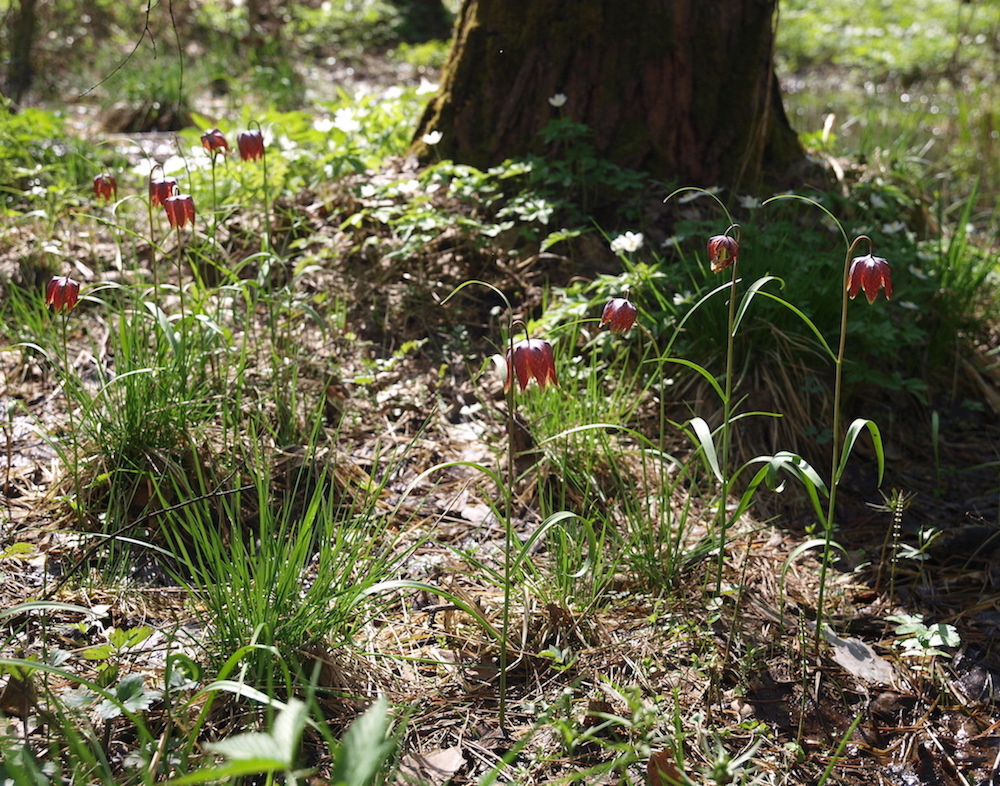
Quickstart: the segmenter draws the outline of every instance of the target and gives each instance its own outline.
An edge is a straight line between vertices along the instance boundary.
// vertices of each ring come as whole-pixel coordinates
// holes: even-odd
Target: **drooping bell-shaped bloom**
[[[739,256],[740,250],[738,241],[727,235],[717,235],[711,237],[707,244],[707,252],[713,274],[718,273],[734,264]]]
[[[847,282],[848,293],[851,299],[855,298],[859,291],[863,290],[870,305],[874,302],[880,289],[884,288],[887,299],[891,299],[892,291],[891,269],[886,259],[874,256],[870,254],[854,258],[850,265]]]
[[[164,207],[169,223],[172,228],[182,228],[188,223],[194,224],[195,218],[195,208],[192,196],[185,194],[176,194],[167,198],[164,203]]]
[[[599,327],[607,327],[613,333],[625,333],[635,324],[638,311],[636,306],[626,298],[617,297],[611,299],[606,305],[603,311]]]
[[[265,150],[263,135],[259,130],[249,130],[238,135],[237,140],[241,161],[248,161],[257,160],[263,158]]]
[[[93,189],[96,198],[110,201],[117,199],[117,182],[114,176],[108,173],[103,173],[94,177],[93,182]]]
[[[229,145],[222,132],[218,128],[213,128],[204,133],[200,138],[203,146],[214,158],[215,154],[220,151],[225,155],[229,150]]]
[[[507,369],[505,392],[511,387],[515,373],[520,390],[524,391],[533,377],[543,389],[549,382],[558,386],[552,345],[543,339],[527,339],[513,345],[512,349],[508,348],[505,356]]]
[[[71,310],[78,301],[80,289],[80,283],[66,276],[56,276],[51,279],[46,288],[46,307],[53,307],[56,312]]]
[[[149,184],[149,195],[151,206],[157,206],[164,205],[167,199],[175,195],[178,190],[177,182],[176,178],[170,177],[162,177],[157,179],[150,179]]]

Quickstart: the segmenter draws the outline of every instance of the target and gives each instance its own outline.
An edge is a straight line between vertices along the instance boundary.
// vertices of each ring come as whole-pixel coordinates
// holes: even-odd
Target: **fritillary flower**
[[[511,388],[515,372],[520,390],[524,391],[533,377],[542,389],[550,382],[558,387],[552,346],[548,341],[537,339],[527,339],[515,344],[506,353],[507,378],[505,385],[505,392]]]
[[[176,194],[167,198],[164,203],[164,207],[169,223],[172,228],[182,228],[188,223],[194,224],[195,218],[195,208],[193,199],[190,195],[184,194]]]
[[[51,279],[46,288],[46,307],[52,307],[57,312],[71,310],[78,301],[80,289],[80,283],[66,276],[56,276]]]
[[[717,235],[710,238],[707,245],[707,250],[712,272],[717,273],[733,265],[738,258],[740,251],[739,244],[737,240],[727,235]]]
[[[249,130],[238,135],[237,139],[237,143],[241,161],[250,161],[262,159],[265,151],[263,135],[259,130]]]
[[[117,199],[117,182],[114,176],[108,173],[103,173],[94,177],[93,182],[93,189],[96,198],[111,201]]]
[[[864,256],[854,258],[851,263],[847,279],[848,293],[851,299],[855,298],[859,291],[863,290],[869,304],[873,304],[880,289],[884,288],[887,300],[892,298],[892,290],[891,269],[886,259],[879,257],[875,257],[870,253]]]
[[[606,305],[603,311],[599,327],[607,327],[613,333],[625,333],[635,324],[638,311],[636,306],[626,298],[617,297],[610,300]]]
[[[227,154],[229,150],[229,145],[221,131],[214,127],[201,136],[201,141],[204,148],[214,157],[217,152],[221,151],[223,155]]]
[[[149,195],[151,206],[157,206],[164,205],[167,199],[175,195],[178,191],[177,179],[169,176],[156,179],[150,179],[149,184]]]

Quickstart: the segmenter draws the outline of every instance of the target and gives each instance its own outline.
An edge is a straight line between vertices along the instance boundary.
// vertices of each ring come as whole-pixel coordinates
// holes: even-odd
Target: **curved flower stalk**
[[[163,200],[163,207],[170,225],[177,233],[177,260],[178,291],[180,310],[180,316],[179,327],[181,334],[180,350],[178,360],[182,367],[186,369],[186,315],[185,288],[183,278],[183,256],[184,246],[182,230],[186,225],[191,224],[193,230],[195,224],[196,214],[194,202],[191,195],[176,192]],[[187,372],[181,374],[182,384],[182,392],[186,395]]]

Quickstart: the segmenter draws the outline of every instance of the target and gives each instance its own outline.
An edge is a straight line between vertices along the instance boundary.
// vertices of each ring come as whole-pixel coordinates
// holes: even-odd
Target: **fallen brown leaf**
[[[436,749],[424,754],[407,754],[400,763],[399,775],[396,781],[397,786],[409,786],[413,784],[425,784],[429,786],[444,786],[466,763],[460,747],[454,746],[446,749]]]

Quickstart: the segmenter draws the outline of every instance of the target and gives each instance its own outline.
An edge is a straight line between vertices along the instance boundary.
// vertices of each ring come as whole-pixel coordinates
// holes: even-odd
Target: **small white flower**
[[[419,181],[411,179],[406,181],[402,181],[396,184],[396,189],[399,194],[405,195],[414,193],[419,190],[420,186]]]
[[[706,196],[716,195],[722,191],[721,187],[716,186],[707,189],[690,191],[678,198],[678,202],[682,204],[686,204]]]
[[[643,233],[634,233],[630,231],[613,239],[610,244],[611,251],[616,254],[635,252],[642,248],[644,241]]]
[[[882,233],[889,235],[896,234],[906,229],[906,223],[900,220],[894,222],[885,224],[882,227]]]
[[[356,132],[361,129],[361,123],[356,117],[353,109],[344,107],[336,110],[333,121],[333,126],[344,133],[348,134]]]
[[[422,140],[426,145],[432,146],[436,145],[443,139],[443,133],[438,130],[433,130],[423,135]]]
[[[559,108],[565,105],[567,101],[567,96],[562,93],[557,93],[548,99],[548,103],[555,108]]]
[[[422,76],[420,83],[416,90],[416,95],[425,95],[435,93],[438,91],[438,84],[429,80]]]
[[[877,194],[872,194],[870,199],[871,207],[878,209],[883,208],[887,206],[886,200]]]
[[[741,207],[745,209],[754,209],[760,207],[761,203],[761,200],[751,195],[738,196],[738,201]]]
[[[327,133],[334,128],[334,121],[327,117],[319,117],[313,121],[313,128],[320,133]]]

